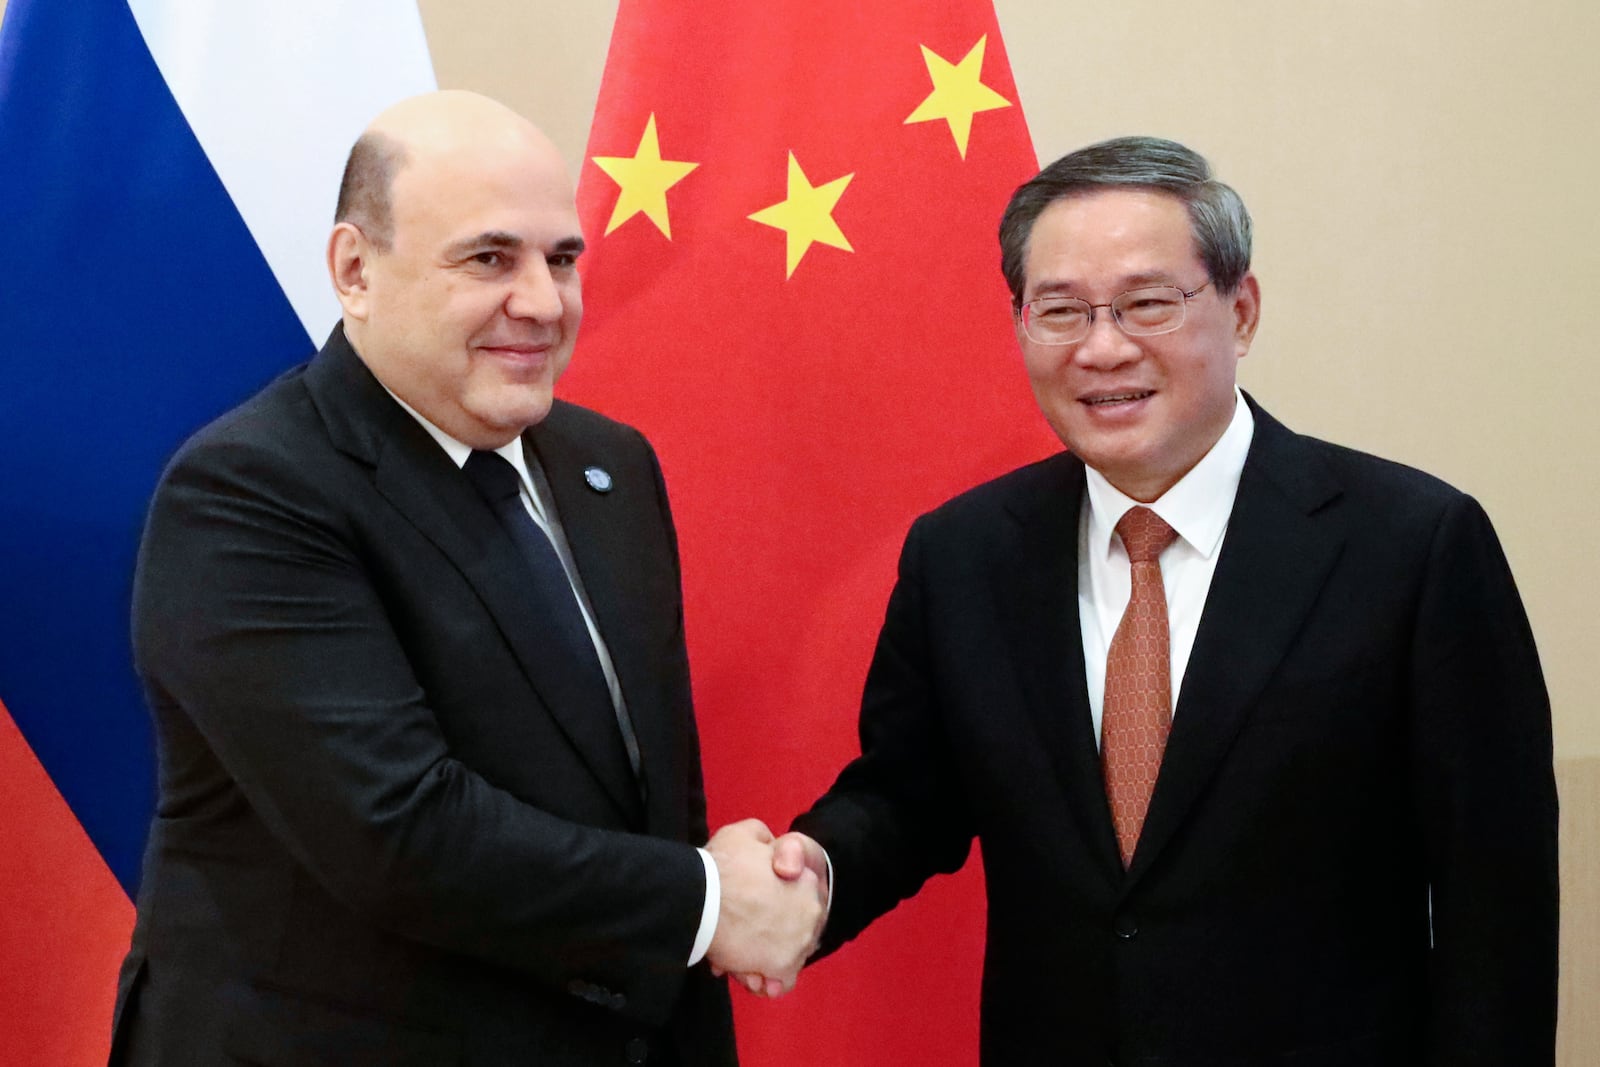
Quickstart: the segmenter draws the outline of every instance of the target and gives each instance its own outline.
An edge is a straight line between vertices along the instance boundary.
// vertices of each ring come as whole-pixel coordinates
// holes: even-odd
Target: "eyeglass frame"
[[[1208,276],[1204,283],[1187,292],[1177,285],[1154,285],[1140,286],[1120,292],[1108,303],[1090,304],[1080,298],[1055,295],[1040,296],[1016,305],[1014,313],[1030,343],[1049,346],[1062,346],[1081,343],[1092,331],[1096,319],[1095,312],[1102,307],[1111,310],[1113,323],[1126,336],[1135,338],[1157,336],[1177,331],[1187,322],[1187,302],[1213,284],[1214,279]],[[1182,299],[1182,315],[1175,325],[1150,332],[1134,333],[1128,330],[1115,308],[1115,304],[1130,294],[1150,289],[1170,289],[1180,292]],[[1029,307],[1042,300],[1075,300],[1086,305],[1089,310],[1088,321],[1083,335],[1070,341],[1041,341],[1028,334],[1026,312]]]

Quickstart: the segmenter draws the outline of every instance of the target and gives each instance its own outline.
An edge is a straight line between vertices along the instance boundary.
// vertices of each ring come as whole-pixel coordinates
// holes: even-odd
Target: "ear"
[[[1261,302],[1259,282],[1252,272],[1247,272],[1240,281],[1231,297],[1231,309],[1234,319],[1237,358],[1242,358],[1247,354],[1259,323]]]
[[[326,252],[329,274],[345,317],[364,321],[367,314],[368,290],[368,269],[373,253],[372,247],[365,234],[353,223],[346,221],[336,224],[330,235]]]

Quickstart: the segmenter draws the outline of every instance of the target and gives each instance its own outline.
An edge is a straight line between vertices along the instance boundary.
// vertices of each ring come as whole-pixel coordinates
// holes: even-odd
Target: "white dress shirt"
[[[575,566],[569,545],[554,507],[552,494],[542,468],[536,463],[530,466],[519,436],[494,451],[510,462],[518,474],[524,507],[555,548],[576,598],[599,660],[614,708],[625,710],[626,705],[609,651],[594,621],[593,612]],[[706,872],[706,893],[700,923],[688,963],[690,967],[699,962],[708,951],[720,913],[720,881],[714,860],[705,849],[698,849]],[[443,431],[390,391],[390,395],[419,423],[444,450],[457,467],[463,467],[473,451],[471,447]]]
[[[1230,424],[1210,451],[1160,498],[1147,505],[1179,534],[1159,558],[1169,617],[1172,711],[1177,714],[1182,682],[1224,538],[1254,429],[1253,416],[1236,388],[1236,407]],[[1089,467],[1078,535],[1078,590],[1080,622],[1089,701],[1097,746],[1100,738],[1108,648],[1131,596],[1131,575],[1127,554],[1114,528],[1124,514],[1140,503],[1120,492],[1098,472]]]

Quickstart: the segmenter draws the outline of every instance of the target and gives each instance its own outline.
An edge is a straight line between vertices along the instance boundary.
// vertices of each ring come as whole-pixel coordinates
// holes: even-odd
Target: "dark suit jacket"
[[[989,898],[980,1041],[984,1063],[1325,1067],[1486,1065],[1526,1067],[1553,1063],[1557,920],[1556,814],[1549,709],[1532,638],[1507,565],[1486,516],[1472,499],[1417,471],[1292,433],[1256,408],[1256,431],[1176,708],[1172,733],[1136,856],[1123,873],[1105,798],[1083,672],[1075,551],[1085,469],[1065,453],[1019,470],[955,499],[912,526],[865,691],[860,726],[863,754],[797,825],[829,849],[838,884],[823,948],[836,948],[935,874],[959,868],[974,836],[980,841]]]
[[[113,1063],[340,1065],[733,1063],[727,989],[704,966],[685,967],[703,905],[705,810],[684,643],[676,541],[656,457],[638,432],[561,401],[524,439],[542,462],[636,727],[649,803],[631,774],[609,706],[588,715],[568,699],[569,666],[541,640],[542,617],[526,567],[486,503],[423,428],[391,399],[336,331],[320,355],[197,435],[172,460],[153,501],[134,587],[134,650],[157,727],[161,792],[118,1001]],[[603,495],[584,484],[587,465],[604,467],[616,485]]]

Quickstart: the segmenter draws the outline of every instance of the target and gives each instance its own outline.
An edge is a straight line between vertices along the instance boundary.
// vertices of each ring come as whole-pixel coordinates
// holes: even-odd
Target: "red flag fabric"
[[[4,1062],[16,1064],[86,1065],[106,1062],[117,970],[132,930],[135,909],[21,734],[4,705],[0,703],[0,811],[6,812],[4,854],[0,862],[0,961],[0,1031]]]
[[[1037,168],[991,3],[974,0],[775,0],[771,2],[622,0],[578,192],[591,250],[585,260],[586,323],[562,392],[644,429],[659,450],[677,518],[685,571],[688,636],[713,827],[752,814],[783,830],[854,754],[857,701],[909,521],[959,491],[1059,448],[1035,409],[1013,337],[995,234],[1007,196]],[[975,858],[958,878],[937,880],[838,954],[803,973],[797,993],[772,1005],[735,991],[742,1052],[747,1064],[975,1063],[983,917],[981,875]]]

